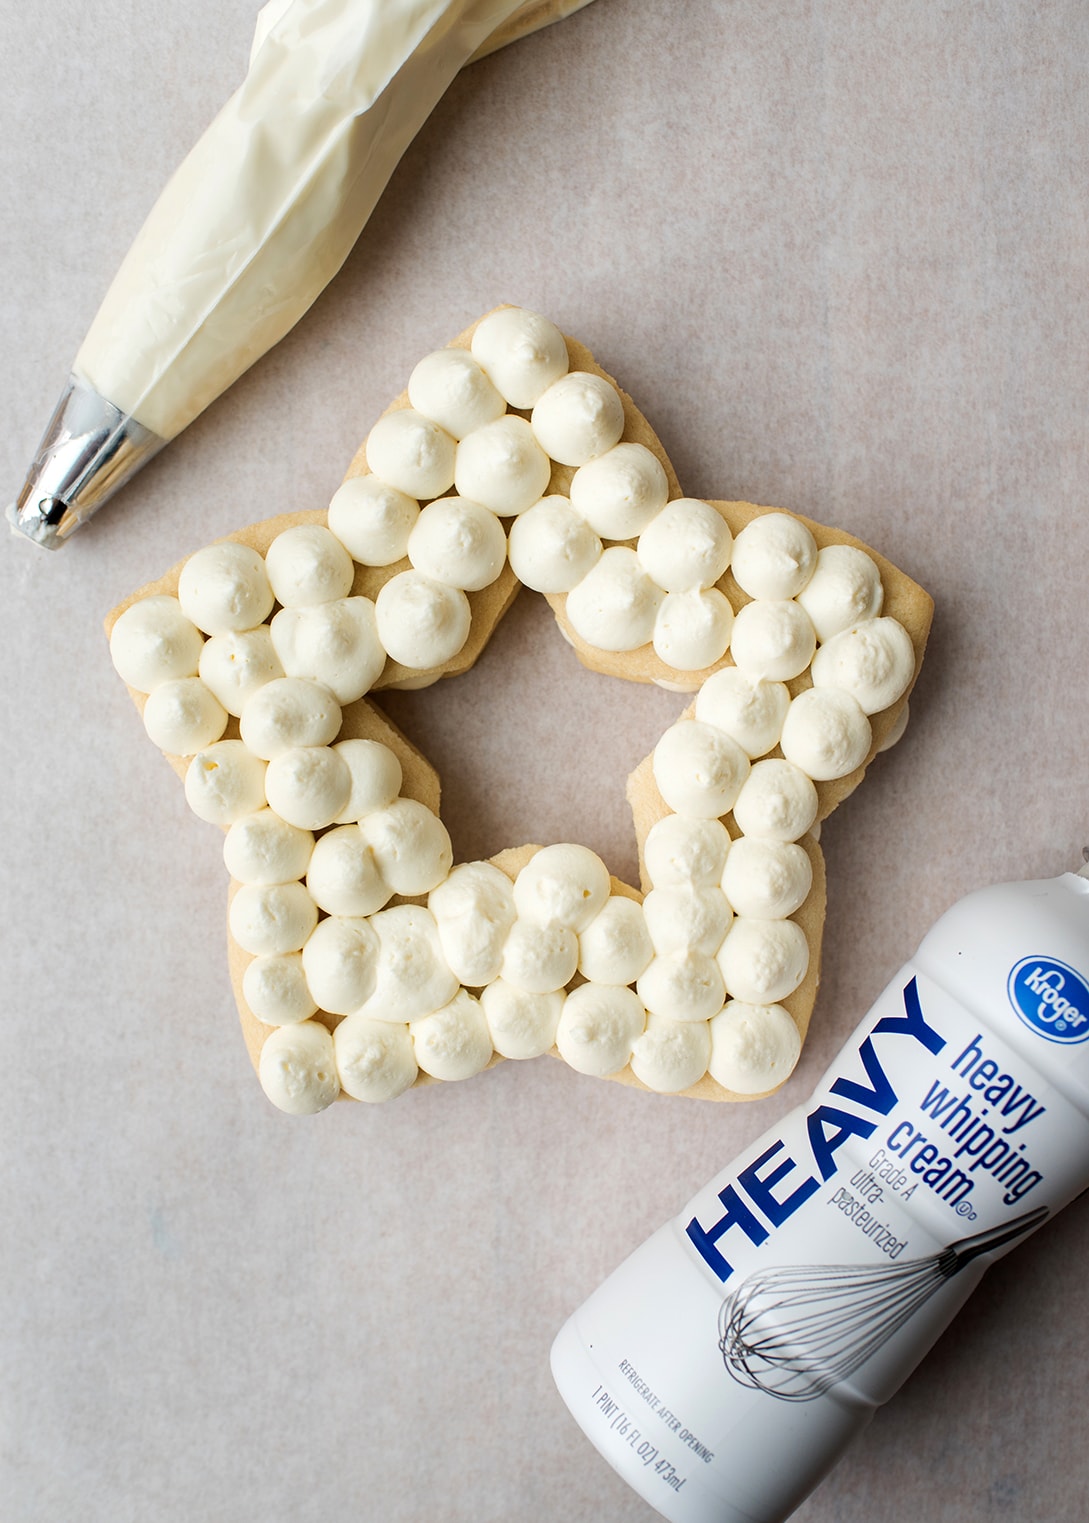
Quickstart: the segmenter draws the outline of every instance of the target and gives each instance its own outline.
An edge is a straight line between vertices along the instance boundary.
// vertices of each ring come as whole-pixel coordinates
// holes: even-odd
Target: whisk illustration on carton
[[[812,1400],[849,1377],[919,1310],[938,1288],[975,1258],[1012,1242],[1042,1223],[1049,1213],[1045,1206],[1016,1218],[1012,1223],[968,1236],[929,1256],[902,1263],[883,1263],[871,1267],[813,1264],[754,1273],[723,1303],[719,1321],[721,1350],[728,1370],[738,1382],[790,1402]]]
[[[1089,866],[1059,878],[983,889],[954,904],[929,932],[911,961],[893,978],[809,1099],[750,1147],[610,1276],[560,1331],[552,1351],[553,1377],[579,1425],[619,1473],[671,1523],[783,1523],[931,1347],[989,1266],[1089,1186]]]

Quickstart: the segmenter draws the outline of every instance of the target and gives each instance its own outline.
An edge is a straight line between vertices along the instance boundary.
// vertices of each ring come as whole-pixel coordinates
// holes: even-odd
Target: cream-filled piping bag
[[[43,546],[55,547],[298,322],[345,260],[404,152],[462,65],[586,5],[589,0],[270,0],[259,14],[246,78],[169,181],[129,251],[74,361],[71,374],[8,519],[16,529]]]

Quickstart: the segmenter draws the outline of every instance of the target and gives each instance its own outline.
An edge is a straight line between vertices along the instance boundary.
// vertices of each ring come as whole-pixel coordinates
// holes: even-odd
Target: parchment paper
[[[55,556],[14,540],[0,549],[3,650],[3,1022],[0,1513],[5,1520],[458,1523],[650,1523],[652,1516],[580,1435],[551,1385],[547,1350],[562,1321],[618,1262],[738,1150],[801,1098],[933,918],[970,887],[1077,867],[1089,835],[1087,364],[1089,349],[1089,14],[1077,3],[998,4],[595,0],[587,9],[465,71],[411,149],[347,266],[302,325]],[[774,1099],[738,1108],[659,1098],[582,1078],[555,1062],[506,1063],[476,1080],[294,1121],[270,1109],[246,1060],[227,984],[220,835],[191,816],[110,666],[99,620],[121,597],[212,538],[272,513],[325,504],[369,426],[421,356],[501,300],[538,308],[589,345],[659,430],[687,493],[787,506],[866,539],[931,591],[938,613],[907,736],[824,828],[830,894],[822,987],[800,1070]],[[184,9],[46,0],[0,15],[3,497],[13,497],[95,306],[164,179],[241,77],[255,8],[196,0]],[[1081,1427],[1087,1347],[1089,1213],[1081,1202],[991,1272],[951,1331],[797,1516],[801,1523],[1072,1523],[1084,1517],[1089,1468]],[[462,858],[530,839],[583,841],[631,880],[636,864],[622,786],[684,699],[582,672],[542,601],[526,594],[473,674],[396,702],[395,716],[444,772],[444,813]]]

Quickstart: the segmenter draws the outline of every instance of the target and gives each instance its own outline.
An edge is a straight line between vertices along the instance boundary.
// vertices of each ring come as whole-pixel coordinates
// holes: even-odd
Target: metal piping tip
[[[87,382],[72,374],[47,427],[18,498],[7,508],[7,517],[14,529],[42,547],[58,548],[75,529],[101,507],[165,442],[97,393]]]

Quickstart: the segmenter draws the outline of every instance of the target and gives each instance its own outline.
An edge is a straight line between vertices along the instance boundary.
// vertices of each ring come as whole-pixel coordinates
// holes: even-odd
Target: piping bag
[[[259,13],[246,78],[169,181],[128,253],[91,325],[17,499],[6,512],[13,527],[41,546],[58,547],[144,464],[295,326],[345,260],[406,149],[463,65],[579,9],[590,0],[272,0]]]

